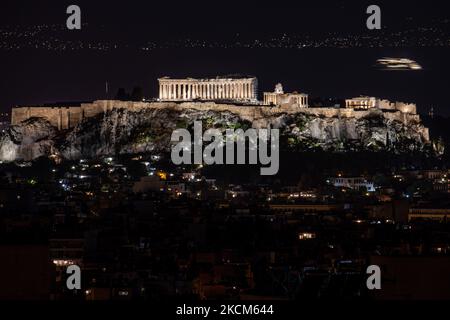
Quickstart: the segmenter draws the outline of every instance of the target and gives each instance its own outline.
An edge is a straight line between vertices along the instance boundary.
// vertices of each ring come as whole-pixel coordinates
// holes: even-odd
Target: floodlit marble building
[[[357,97],[345,100],[345,108],[360,109],[368,110],[366,109],[376,108],[384,110],[396,110],[400,111],[404,113],[415,114],[417,113],[415,104],[411,103],[397,102],[399,101],[393,102],[385,99],[381,99],[374,97],[365,96]]]
[[[377,107],[377,98],[373,97],[363,96],[359,96],[361,97],[357,97],[345,100],[345,104],[346,108],[361,109],[368,109],[372,108]]]
[[[94,117],[118,109],[137,111],[145,109],[163,110],[168,109],[194,109],[202,111],[214,110],[220,112],[232,112],[249,121],[256,119],[263,122],[269,117],[278,114],[300,112],[318,117],[360,118],[366,116],[372,112],[372,108],[380,109],[385,117],[406,124],[412,121],[416,123],[421,121],[416,111],[416,105],[400,102],[393,102],[373,97],[360,97],[346,100],[346,108],[309,106],[308,95],[303,93],[285,93],[281,84],[277,84],[273,92],[264,92],[264,101],[257,101],[257,79],[253,77],[236,77],[230,76],[207,79],[173,79],[166,77],[159,79],[160,92],[158,98],[144,101],[100,100],[78,103],[74,102],[58,103],[30,106],[16,106],[12,108],[11,117],[11,125],[16,125],[30,118],[44,118],[53,126],[59,130],[74,128],[85,119]],[[427,128],[423,134],[425,140],[429,140]]]
[[[253,77],[242,77],[226,76],[207,79],[196,79],[192,78],[178,79],[173,79],[169,77],[165,77],[158,79],[159,83],[159,101],[181,101],[204,100],[208,101],[213,100],[228,100],[240,102],[257,102],[257,78]]]
[[[274,105],[278,106],[285,105],[297,105],[302,108],[308,108],[308,95],[303,93],[295,93],[297,92],[289,93],[284,93],[284,91],[281,83],[278,83],[275,87],[274,92],[264,92],[264,98],[263,105]]]

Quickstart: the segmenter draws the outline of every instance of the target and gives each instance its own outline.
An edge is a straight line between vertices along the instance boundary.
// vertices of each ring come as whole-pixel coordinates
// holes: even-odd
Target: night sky
[[[450,106],[447,102],[450,45],[448,11],[445,1],[422,2],[418,4],[408,1],[313,1],[309,3],[274,1],[158,1],[129,1],[99,1],[0,1],[0,109],[7,112],[13,105],[38,104],[60,101],[83,101],[112,97],[120,86],[130,90],[135,86],[141,86],[148,98],[157,96],[157,77],[167,75],[177,77],[203,77],[236,73],[256,75],[259,80],[260,91],[271,90],[277,82],[282,82],[286,90],[306,92],[312,96],[344,98],[364,94],[417,103],[420,111],[425,113],[432,105],[437,113],[450,115]],[[413,58],[425,68],[421,71],[382,72],[373,68],[375,60],[384,56]],[[377,3],[382,9],[382,31],[368,31],[365,26],[367,5]],[[83,27],[81,31],[65,30],[66,9],[71,3],[81,6]],[[373,45],[381,35],[385,41],[382,45]],[[338,45],[329,45],[341,37],[347,37]],[[295,46],[305,41],[309,45],[303,49]],[[109,83],[110,94],[105,93],[105,81]],[[398,42],[402,37],[407,37],[406,43]],[[421,41],[414,39],[419,32]]]

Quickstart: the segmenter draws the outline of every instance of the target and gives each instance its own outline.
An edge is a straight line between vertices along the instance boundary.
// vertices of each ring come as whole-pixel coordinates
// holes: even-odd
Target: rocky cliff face
[[[50,154],[55,143],[55,138],[57,134],[57,130],[46,120],[41,118],[31,118],[15,126],[13,126],[0,135],[0,161],[12,161],[20,159],[31,160],[42,156],[46,156]]]
[[[407,124],[390,119],[378,110],[363,118],[320,117],[300,112],[295,114],[281,114],[263,119],[248,121],[229,111],[209,111],[189,109],[180,110],[166,109],[143,109],[139,111],[132,111],[124,109],[115,109],[105,114],[87,119],[74,128],[66,131],[58,131],[43,118],[32,118],[10,128],[0,135],[0,161],[12,161],[20,159],[29,160],[56,153],[67,159],[75,159],[120,154],[128,154],[170,150],[170,136],[175,128],[192,128],[193,121],[202,120],[204,130],[211,127],[223,129],[232,128],[259,128],[269,126],[280,129],[281,147],[300,151],[317,149],[335,151],[358,150],[391,150],[397,152],[423,149],[427,144],[424,127],[420,122],[414,121]]]

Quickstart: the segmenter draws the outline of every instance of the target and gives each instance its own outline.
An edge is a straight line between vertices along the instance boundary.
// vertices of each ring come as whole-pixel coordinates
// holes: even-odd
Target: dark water
[[[427,112],[432,105],[436,113],[450,115],[448,100],[450,63],[448,60],[450,48],[396,49],[377,48],[373,49],[200,49],[165,50],[161,49],[146,52],[135,50],[119,50],[106,52],[84,51],[65,52],[37,51],[13,51],[0,53],[1,74],[0,81],[0,108],[5,111],[14,105],[29,104],[38,104],[46,102],[91,100],[105,97],[105,80],[109,82],[109,98],[113,98],[119,86],[130,90],[136,85],[143,87],[146,97],[157,97],[157,78],[166,75],[177,77],[204,77],[236,73],[256,75],[259,80],[260,98],[264,90],[272,90],[277,81],[283,83],[286,91],[296,91],[305,92],[315,97],[334,97],[343,98],[366,94],[390,99],[417,103],[420,112]],[[374,68],[375,60],[384,56],[404,57],[416,60],[424,69],[420,71],[381,71]]]

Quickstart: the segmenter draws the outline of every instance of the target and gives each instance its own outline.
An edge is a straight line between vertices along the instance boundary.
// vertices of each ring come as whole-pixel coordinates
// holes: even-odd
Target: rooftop
[[[230,79],[256,79],[256,77],[251,75],[235,74],[227,74],[229,75],[224,75],[212,77],[194,78],[190,77],[182,78],[173,78],[169,76],[165,76],[158,79],[182,80],[211,80]]]

